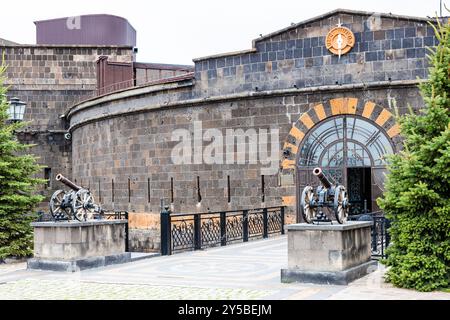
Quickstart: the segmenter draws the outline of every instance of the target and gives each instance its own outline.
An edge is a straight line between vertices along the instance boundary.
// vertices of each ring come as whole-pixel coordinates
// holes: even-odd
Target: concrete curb
[[[51,271],[70,272],[74,272],[111,265],[118,264],[126,263],[131,261],[131,253],[129,252],[119,254],[106,256],[91,257],[83,259],[71,260],[51,260],[35,258],[32,258],[27,261],[27,269],[47,270]]]

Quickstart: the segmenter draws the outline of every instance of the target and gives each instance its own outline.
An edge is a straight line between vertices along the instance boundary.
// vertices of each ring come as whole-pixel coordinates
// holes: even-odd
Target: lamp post
[[[22,101],[18,98],[17,97],[13,97],[9,102],[9,106],[8,111],[9,118],[8,120],[12,122],[18,122],[23,121],[25,110],[26,103]]]

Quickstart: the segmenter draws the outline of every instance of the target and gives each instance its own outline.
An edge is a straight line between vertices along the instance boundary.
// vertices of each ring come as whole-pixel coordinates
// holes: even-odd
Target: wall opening
[[[262,202],[265,202],[265,176],[263,175],[261,175],[261,198]]]
[[[201,202],[202,199],[200,185],[200,178],[201,177],[197,176],[197,201],[200,202]]]
[[[228,174],[227,179],[227,202],[230,203],[231,201],[231,194],[230,181],[230,177]]]
[[[44,168],[44,179],[48,181],[46,181],[46,186],[47,188],[51,188],[51,178],[52,180],[51,173],[51,168]]]

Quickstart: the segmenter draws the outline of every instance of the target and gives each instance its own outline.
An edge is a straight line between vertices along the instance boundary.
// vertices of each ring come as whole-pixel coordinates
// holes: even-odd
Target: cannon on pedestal
[[[94,199],[90,191],[87,189],[77,185],[59,173],[55,179],[68,186],[71,190],[67,192],[63,190],[58,190],[54,192],[50,200],[49,207],[51,214],[55,220],[75,220],[84,221],[93,219],[95,213],[101,213],[102,211],[101,207],[95,204]]]
[[[321,168],[318,167],[313,169],[313,174],[318,178],[321,183],[316,189],[315,194],[313,186],[306,186],[303,191],[301,197],[300,209],[304,220],[308,223],[312,223],[315,221],[331,221],[326,219],[321,208],[327,207],[332,209],[335,215],[337,221],[341,224],[345,223],[347,221],[349,205],[347,194],[345,187],[341,185],[336,186],[332,185],[325,175],[323,173]]]

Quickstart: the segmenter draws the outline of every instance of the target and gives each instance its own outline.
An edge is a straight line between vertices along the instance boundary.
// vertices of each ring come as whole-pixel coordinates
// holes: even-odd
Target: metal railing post
[[[247,242],[249,237],[248,226],[248,210],[243,210],[243,241],[246,242]]]
[[[384,230],[383,230],[385,237],[385,247],[387,248],[389,246],[390,240],[390,235],[387,229],[388,229],[390,225],[389,224],[389,220],[387,218],[383,217],[383,224]]]
[[[268,238],[268,212],[267,208],[264,208],[263,211],[263,238]]]
[[[378,222],[376,217],[373,218],[372,235],[372,250],[373,252],[377,251],[377,238],[378,234],[377,229],[378,225],[377,227]]]
[[[194,250],[198,250],[201,249],[201,215],[199,214],[195,214],[194,217]]]
[[[125,226],[125,252],[128,252],[129,250],[129,215],[128,211],[125,211],[125,218],[127,221],[126,225]]]
[[[221,242],[221,246],[225,246],[227,243],[226,225],[226,212],[221,212],[220,215],[220,228]]]
[[[284,226],[285,222],[285,208],[283,205],[280,209],[281,221],[281,234],[285,234]]]
[[[163,210],[162,209],[160,217],[161,219],[161,255],[171,255],[171,222],[169,206],[165,206]]]

